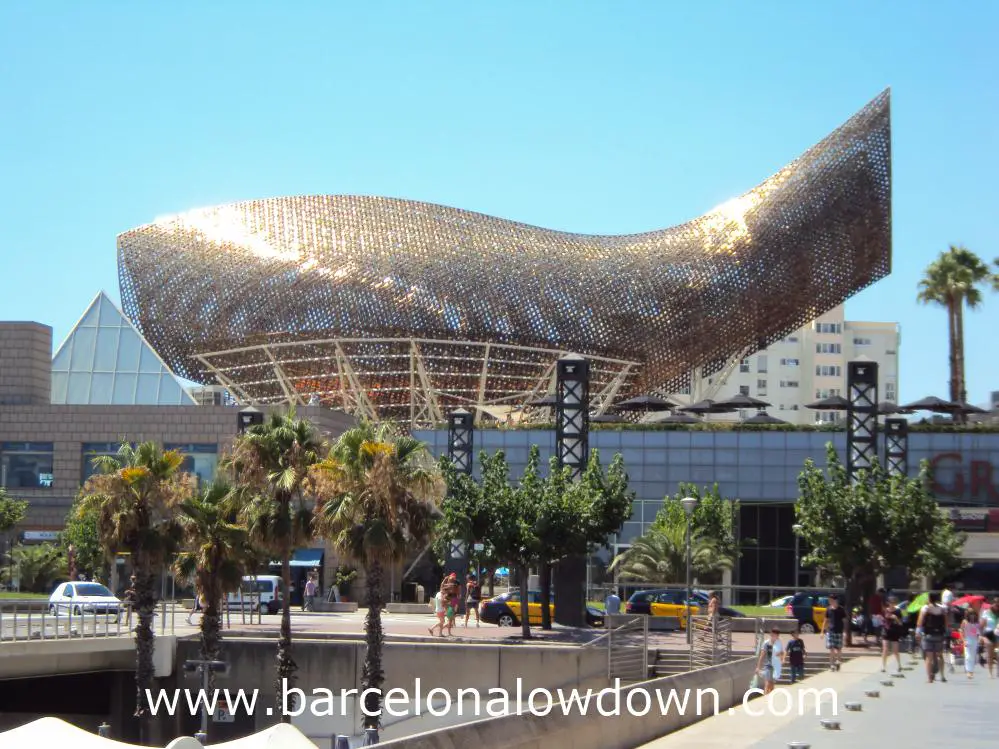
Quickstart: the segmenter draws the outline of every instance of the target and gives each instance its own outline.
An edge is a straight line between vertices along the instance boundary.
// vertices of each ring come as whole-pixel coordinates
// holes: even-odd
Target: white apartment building
[[[720,372],[701,386],[700,396],[720,400],[742,393],[771,403],[770,414],[788,422],[801,425],[837,421],[845,418],[845,412],[816,411],[805,408],[806,404],[833,395],[846,396],[847,362],[863,357],[879,364],[878,401],[897,402],[898,388],[900,329],[898,323],[856,322],[844,320],[844,307],[840,305],[768,348],[746,357],[726,372]],[[737,421],[753,413],[752,412],[710,415],[710,421]]]

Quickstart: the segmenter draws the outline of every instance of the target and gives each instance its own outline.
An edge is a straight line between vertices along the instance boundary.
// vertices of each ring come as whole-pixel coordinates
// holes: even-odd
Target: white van
[[[235,608],[257,606],[259,600],[259,610],[271,614],[276,614],[280,610],[282,598],[282,582],[280,576],[270,575],[259,575],[255,576],[244,576],[242,580],[241,591],[231,591],[227,597],[227,608]]]

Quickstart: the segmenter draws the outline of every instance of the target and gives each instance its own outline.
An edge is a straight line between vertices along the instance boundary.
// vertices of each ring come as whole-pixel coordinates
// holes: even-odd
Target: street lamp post
[[[797,592],[800,582],[800,572],[801,568],[800,559],[800,534],[803,527],[799,524],[795,524],[791,527],[794,534],[794,550],[795,560],[794,583],[794,591]]]
[[[688,497],[680,500],[686,516],[686,598],[685,602],[687,639],[688,646],[692,646],[693,640],[691,621],[690,601],[692,597],[692,514],[698,502],[696,498]]]

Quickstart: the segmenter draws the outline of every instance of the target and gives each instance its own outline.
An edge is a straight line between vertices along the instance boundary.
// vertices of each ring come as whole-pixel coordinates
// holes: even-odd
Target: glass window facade
[[[89,477],[99,472],[93,465],[93,459],[98,456],[107,456],[116,457],[121,446],[121,442],[101,442],[99,443],[82,443],[82,450],[81,483],[85,482]]]
[[[101,293],[94,301],[53,358],[52,402],[58,404],[101,405],[177,405],[194,403],[193,399],[142,338],[136,330],[105,294]]]
[[[54,456],[53,443],[25,442],[6,442],[0,445],[0,477],[2,486],[9,488],[44,488],[52,486],[54,479],[53,468]]]
[[[180,452],[185,458],[181,470],[195,475],[202,486],[212,482],[215,477],[218,461],[218,447],[214,444],[173,444],[169,443],[164,445],[164,449]]]

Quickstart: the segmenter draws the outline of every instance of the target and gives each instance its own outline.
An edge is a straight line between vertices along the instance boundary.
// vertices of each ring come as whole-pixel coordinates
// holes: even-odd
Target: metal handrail
[[[80,638],[106,638],[131,637],[134,630],[135,611],[130,602],[122,602],[118,607],[118,614],[113,619],[108,613],[100,613],[95,609],[88,611],[76,605],[64,604],[51,612],[48,602],[34,603],[19,602],[9,603],[0,602],[0,644],[7,642],[41,641]],[[175,606],[167,606],[165,601],[156,614],[161,618],[159,630],[161,634],[165,634],[168,626],[171,634],[175,632]]]

